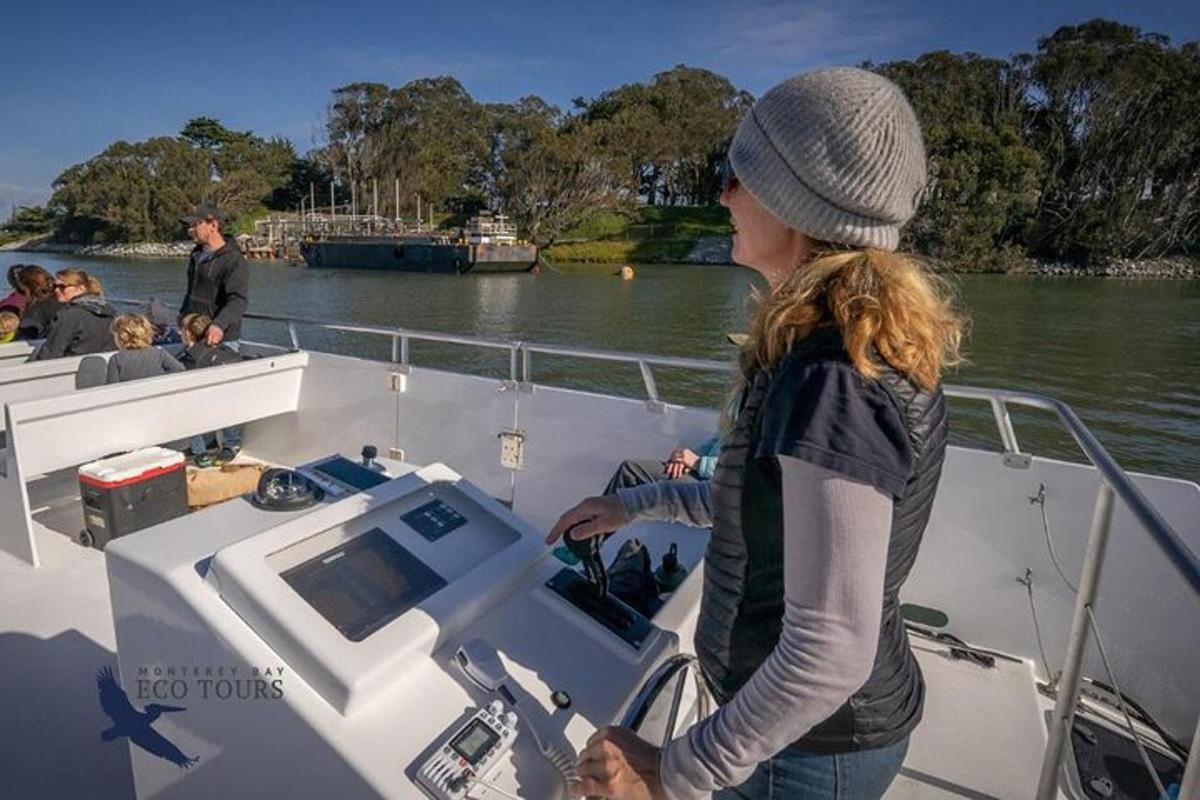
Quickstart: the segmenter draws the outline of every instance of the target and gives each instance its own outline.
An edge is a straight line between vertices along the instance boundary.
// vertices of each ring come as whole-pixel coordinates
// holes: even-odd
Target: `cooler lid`
[[[121,455],[95,461],[79,467],[78,474],[95,482],[108,484],[125,482],[136,479],[150,473],[160,473],[184,465],[185,457],[181,452],[161,447],[150,447]]]

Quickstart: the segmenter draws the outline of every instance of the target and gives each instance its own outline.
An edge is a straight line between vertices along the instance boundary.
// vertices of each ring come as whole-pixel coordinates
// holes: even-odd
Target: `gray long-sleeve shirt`
[[[173,372],[184,372],[184,365],[168,353],[156,347],[121,350],[115,353],[109,358],[107,368],[107,384],[146,378]]]
[[[671,800],[702,798],[716,789],[743,783],[759,763],[782,750],[840,707],[869,677],[877,646],[882,613],[884,575],[891,527],[892,499],[872,486],[800,459],[781,457],[784,510],[784,613],[782,634],[776,648],[731,701],[666,746],[660,765],[664,787]],[[710,483],[660,482],[618,492],[627,511],[643,519],[664,519],[697,526],[712,525]]]

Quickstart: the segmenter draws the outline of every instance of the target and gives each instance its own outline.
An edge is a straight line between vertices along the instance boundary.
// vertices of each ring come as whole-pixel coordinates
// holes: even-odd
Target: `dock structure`
[[[395,181],[395,216],[386,216],[379,213],[378,189],[376,181],[372,185],[372,200],[369,206],[370,213],[360,213],[356,187],[351,185],[351,203],[339,205],[335,204],[334,185],[330,184],[330,203],[317,206],[315,186],[310,184],[309,198],[302,197],[298,211],[291,213],[277,213],[256,221],[254,234],[239,238],[239,245],[247,258],[300,259],[300,243],[344,237],[363,238],[437,235],[432,206],[426,206],[427,214],[422,215],[422,197],[415,195],[416,215],[407,219],[399,215],[400,201],[399,181]]]
[[[241,248],[246,256],[252,258],[299,258],[299,246],[301,242],[341,237],[396,237],[412,235],[430,235],[436,231],[432,223],[419,220],[387,217],[374,214],[349,214],[305,211],[299,214],[274,214],[255,222],[255,232]]]

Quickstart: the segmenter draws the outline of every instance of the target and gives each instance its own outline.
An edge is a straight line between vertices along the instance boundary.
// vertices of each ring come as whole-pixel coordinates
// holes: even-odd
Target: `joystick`
[[[362,462],[362,466],[375,471],[383,471],[383,467],[374,461],[378,456],[378,447],[369,444],[363,446],[361,452]]]
[[[603,543],[611,534],[598,535],[581,539],[577,539],[572,535],[574,530],[585,522],[580,522],[572,526],[564,533],[563,540],[569,550],[581,561],[595,597],[602,598],[608,593],[608,574],[602,559],[600,550]]]

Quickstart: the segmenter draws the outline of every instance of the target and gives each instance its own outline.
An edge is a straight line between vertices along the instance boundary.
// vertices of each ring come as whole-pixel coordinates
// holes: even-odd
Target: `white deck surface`
[[[1046,737],[1044,725],[1041,720],[1033,668],[1029,662],[1013,662],[997,657],[994,668],[985,668],[971,661],[950,659],[948,646],[914,635],[909,638],[927,684],[923,719],[911,738],[910,748],[901,773],[886,796],[888,800],[913,800],[920,798],[1022,799],[1034,797]]]
[[[104,665],[115,667],[117,661],[104,555],[42,528],[37,533],[44,564],[36,569],[0,552],[0,663],[3,667],[0,683],[0,707],[3,711],[4,731],[0,751],[0,796],[16,798],[33,797],[131,798],[134,792],[127,742],[102,742],[99,733],[111,724],[98,703],[95,672]]]

